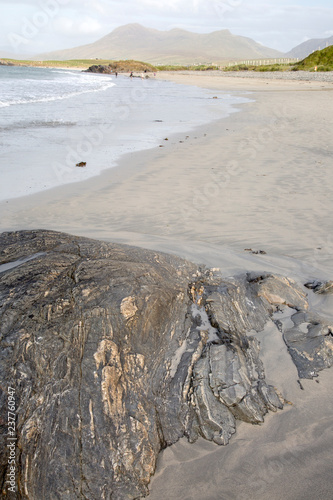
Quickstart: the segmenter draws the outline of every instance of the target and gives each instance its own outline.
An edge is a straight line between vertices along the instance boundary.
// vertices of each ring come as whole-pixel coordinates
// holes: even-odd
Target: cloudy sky
[[[93,42],[120,26],[130,23],[139,23],[147,27],[166,30],[176,27],[199,33],[206,33],[222,29],[229,29],[233,34],[247,36],[264,45],[285,52],[306,40],[312,38],[326,38],[333,35],[333,0],[160,0],[0,0],[0,52],[9,51],[15,55],[28,54],[33,55],[53,50],[69,48]]]

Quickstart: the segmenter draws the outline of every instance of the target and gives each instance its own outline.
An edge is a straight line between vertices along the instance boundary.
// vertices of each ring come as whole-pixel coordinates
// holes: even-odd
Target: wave
[[[104,91],[116,85],[115,83],[109,82],[97,88],[81,90],[73,92],[69,92],[69,93],[56,96],[47,96],[41,97],[35,96],[29,99],[20,99],[9,101],[0,101],[0,108],[9,107],[9,106],[18,105],[38,103],[45,102],[49,102],[66,99],[78,96],[83,94],[95,92],[99,92]]]
[[[62,68],[64,69],[61,69],[53,70],[52,73],[63,74],[67,74],[65,75],[72,74],[70,75],[81,74],[82,72],[82,70],[73,70]]]
[[[46,128],[69,127],[77,126],[77,122],[55,120],[51,121],[45,121],[36,120],[32,121],[27,121],[15,123],[11,125],[2,127],[0,126],[0,132],[6,132],[14,130],[32,128]]]

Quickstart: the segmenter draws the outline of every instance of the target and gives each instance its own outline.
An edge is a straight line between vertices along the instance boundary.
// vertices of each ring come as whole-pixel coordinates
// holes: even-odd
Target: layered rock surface
[[[301,376],[312,376],[332,363],[332,327],[308,317],[306,294],[293,281],[277,276],[248,274],[224,280],[218,271],[202,268],[177,257],[127,246],[105,243],[49,231],[22,231],[0,235],[0,331],[1,429],[1,480],[4,493],[8,462],[6,446],[7,418],[6,402],[8,387],[15,387],[17,411],[17,496],[23,499],[131,499],[146,495],[150,477],[154,472],[158,452],[185,435],[191,442],[201,436],[218,444],[227,444],[235,430],[237,420],[261,424],[265,413],[283,408],[283,398],[274,387],[266,383],[259,344],[255,336],[275,312],[284,307],[292,308],[294,326],[304,333],[303,323],[314,325],[304,337],[279,325]]]

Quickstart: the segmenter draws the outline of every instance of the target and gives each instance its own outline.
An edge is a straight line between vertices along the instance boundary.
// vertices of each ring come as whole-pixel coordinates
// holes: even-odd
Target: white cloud
[[[55,32],[61,36],[65,36],[74,37],[85,35],[98,35],[102,29],[101,23],[97,20],[93,18],[85,16],[84,18],[74,20],[68,17],[61,16],[54,20],[54,26]]]
[[[246,0],[0,0],[2,13],[0,24],[0,50],[8,45],[8,33],[21,34],[26,19],[34,24],[39,12],[45,11],[45,5],[54,5],[59,7],[54,10],[54,14],[49,13],[49,22],[37,31],[36,36],[28,40],[27,48],[31,53],[69,47],[90,43],[107,34],[117,27],[129,23],[139,23],[145,26],[162,30],[178,27],[198,32],[209,32],[221,29],[229,29],[232,33],[253,38],[263,44],[286,52],[306,38],[324,38],[333,35],[333,11],[332,0],[278,0],[260,0],[253,2]]]

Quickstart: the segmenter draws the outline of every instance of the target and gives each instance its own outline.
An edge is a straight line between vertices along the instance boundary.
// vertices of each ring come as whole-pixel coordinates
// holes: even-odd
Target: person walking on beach
[[[133,72],[131,71],[130,76],[131,80],[133,76]]]

